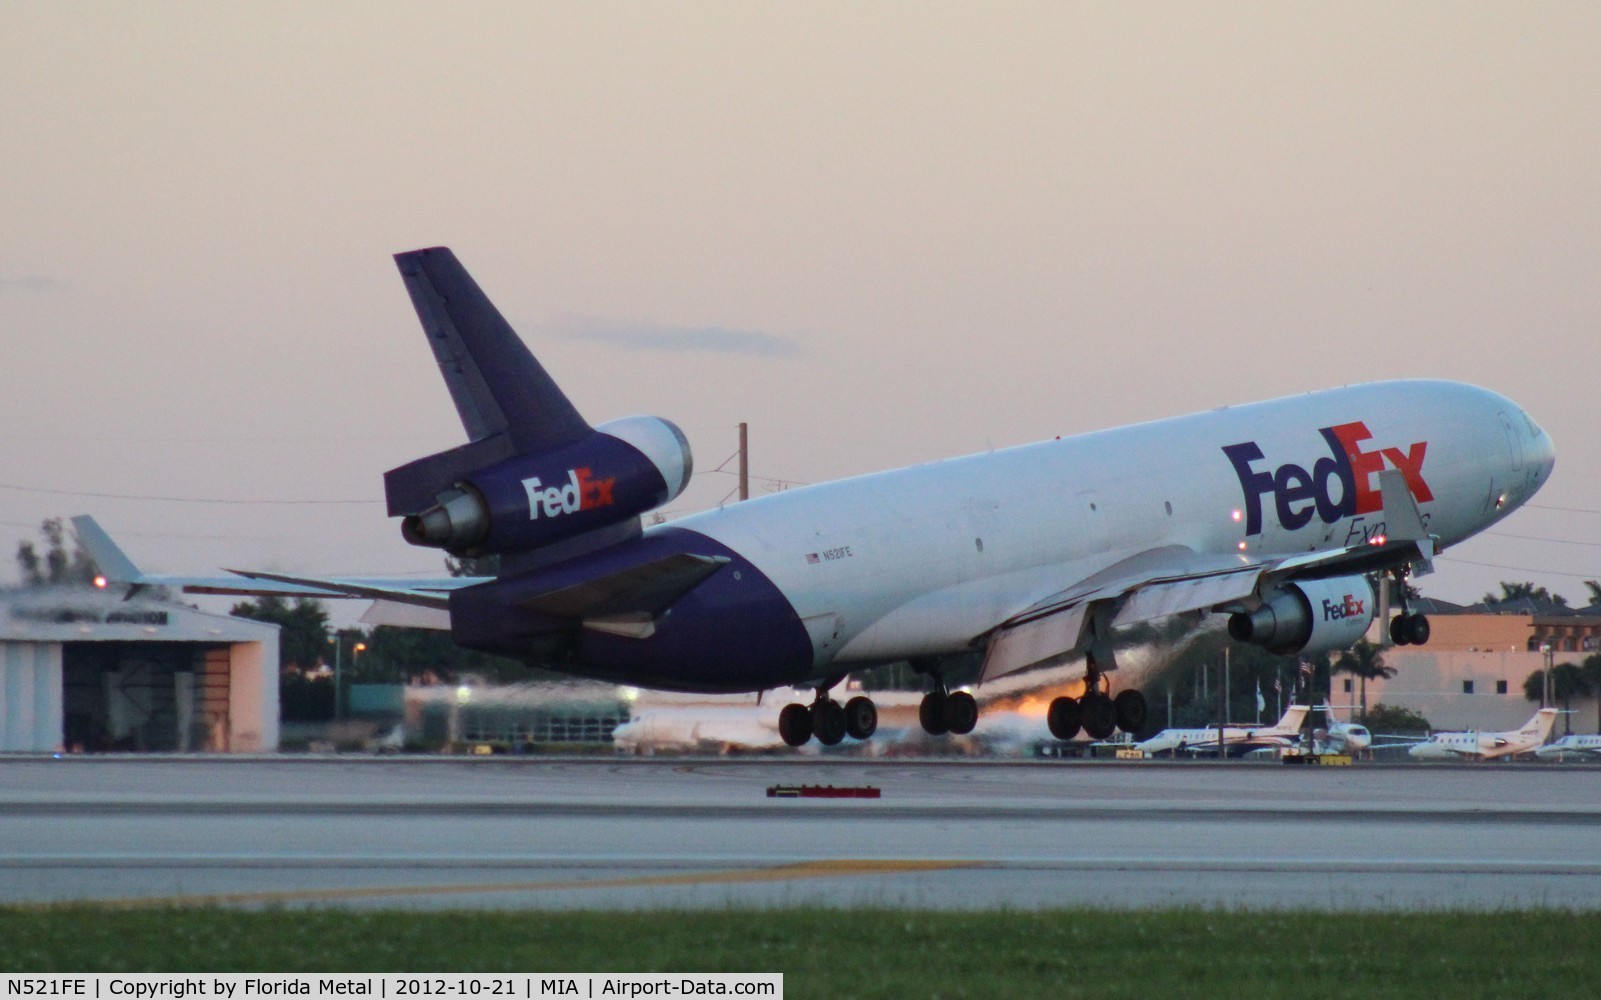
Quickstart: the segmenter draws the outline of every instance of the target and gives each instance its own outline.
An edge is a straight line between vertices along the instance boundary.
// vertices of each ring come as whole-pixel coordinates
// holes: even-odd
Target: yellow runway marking
[[[520,892],[660,887],[773,882],[864,875],[987,868],[989,862],[969,860],[880,860],[860,859],[811,861],[762,868],[603,879],[573,879],[544,881],[431,886],[352,887],[243,893],[199,894],[22,904],[23,909],[47,909],[87,905],[117,909],[284,904],[302,902],[320,902],[406,896],[438,896]]]

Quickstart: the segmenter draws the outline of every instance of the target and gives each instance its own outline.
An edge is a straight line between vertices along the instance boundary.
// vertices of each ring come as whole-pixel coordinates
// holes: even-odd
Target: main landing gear
[[[1059,697],[1050,702],[1047,713],[1047,726],[1056,739],[1064,741],[1071,740],[1082,730],[1094,740],[1107,740],[1118,729],[1128,733],[1135,733],[1144,726],[1148,715],[1148,706],[1142,693],[1133,689],[1122,691],[1114,698],[1109,695],[1104,671],[1092,652],[1087,658],[1086,693],[1083,698]]]
[[[1426,644],[1430,638],[1431,628],[1427,617],[1421,613],[1409,613],[1407,607],[1405,576],[1403,572],[1397,571],[1394,576],[1395,588],[1398,598],[1400,613],[1391,619],[1389,626],[1389,633],[1391,641],[1398,646]]]
[[[847,735],[858,740],[869,739],[876,730],[878,717],[876,707],[870,698],[863,696],[852,697],[843,706],[828,697],[828,687],[818,687],[815,699],[809,707],[795,702],[785,706],[779,715],[778,727],[780,736],[786,744],[792,747],[802,746],[815,736],[822,745],[831,746],[839,744]]]
[[[966,691],[947,692],[942,679],[936,678],[935,689],[924,696],[919,707],[919,721],[925,732],[931,735],[968,735],[975,728],[978,716],[978,709],[975,698]]]

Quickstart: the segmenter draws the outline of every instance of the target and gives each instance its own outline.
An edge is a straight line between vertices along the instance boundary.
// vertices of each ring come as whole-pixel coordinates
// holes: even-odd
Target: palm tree
[[[1601,674],[1601,655],[1593,655],[1586,660],[1586,666],[1570,663],[1562,663],[1552,666],[1550,679],[1552,700],[1562,706],[1565,720],[1571,719],[1569,712],[1571,700],[1575,697],[1581,697],[1595,690],[1591,670]],[[1541,702],[1544,706],[1545,670],[1541,669],[1533,672],[1526,680],[1524,688],[1527,700]],[[1571,733],[1571,721],[1566,721],[1564,729]],[[1595,667],[1588,668],[1589,661],[1596,661]]]
[[[1360,679],[1360,698],[1362,719],[1367,717],[1366,682],[1370,679],[1387,679],[1396,675],[1398,671],[1384,663],[1381,647],[1362,639],[1341,655],[1332,668],[1332,673],[1348,673]]]

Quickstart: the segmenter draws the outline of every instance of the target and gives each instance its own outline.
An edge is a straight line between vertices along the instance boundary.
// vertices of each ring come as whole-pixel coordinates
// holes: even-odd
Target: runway
[[[1601,909],[1601,769],[1513,764],[1475,766],[1308,768],[1236,763],[851,761],[750,759],[274,758],[9,758],[0,760],[0,903],[37,905],[81,901],[118,906],[175,905],[551,908],[866,906],[980,909],[1085,906],[1114,909],[1159,906],[1407,910],[1527,908]],[[768,785],[876,786],[880,799],[770,799]]]

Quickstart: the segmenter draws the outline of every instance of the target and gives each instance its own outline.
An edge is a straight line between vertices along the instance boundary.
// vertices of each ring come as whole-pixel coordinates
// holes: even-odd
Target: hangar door
[[[230,647],[181,643],[108,641],[65,643],[62,668],[65,746],[73,750],[151,752],[227,751]]]

